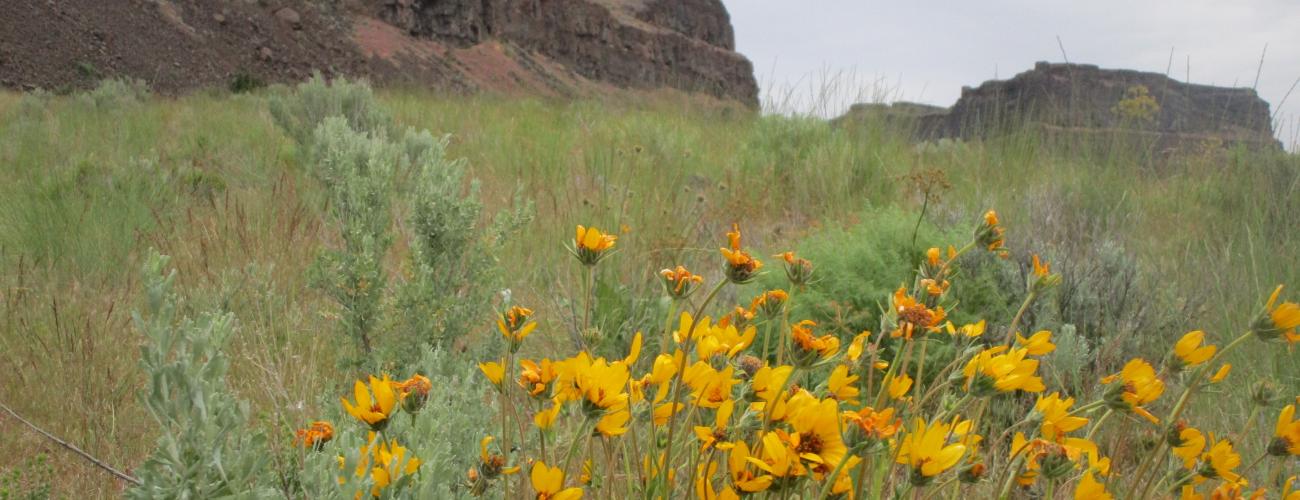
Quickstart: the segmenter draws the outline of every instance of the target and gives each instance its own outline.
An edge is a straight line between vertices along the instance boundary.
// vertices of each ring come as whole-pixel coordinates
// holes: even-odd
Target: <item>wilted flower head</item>
[[[403,382],[397,383],[395,387],[399,394],[403,409],[410,413],[414,414],[419,412],[427,402],[432,386],[431,381],[426,377],[418,373]]]
[[[660,271],[660,275],[663,280],[666,292],[674,299],[681,299],[687,297],[696,290],[697,286],[703,283],[703,277],[691,273],[683,266],[679,265],[673,269],[664,269]]]
[[[822,359],[827,359],[836,354],[839,348],[839,339],[833,335],[825,335],[820,337],[814,336],[812,329],[816,324],[813,320],[804,320],[790,327],[794,347],[793,354],[796,364],[802,366],[809,366]]]
[[[997,212],[990,210],[984,214],[982,224],[976,228],[974,237],[977,244],[989,251],[1001,254],[1005,252],[1004,245],[1004,236],[1005,228],[1000,226]]]
[[[538,399],[544,399],[549,396],[552,383],[558,375],[553,363],[548,359],[543,359],[539,362],[524,359],[520,360],[521,370],[517,382],[531,397]]]
[[[737,284],[744,284],[753,280],[762,265],[761,261],[753,258],[741,248],[741,233],[738,224],[733,224],[733,230],[727,233],[729,248],[720,248],[721,252],[726,259],[725,274],[730,281]]]
[[[780,312],[783,306],[788,299],[788,295],[784,290],[778,289],[772,289],[764,292],[755,297],[751,303],[750,310],[756,313],[761,313],[770,317],[774,316]]]
[[[614,247],[618,236],[602,233],[598,228],[578,225],[572,251],[576,258],[584,265],[593,266],[609,254],[610,249]]]
[[[851,445],[868,444],[888,439],[894,436],[902,426],[901,418],[896,417],[894,408],[887,408],[881,411],[877,411],[870,407],[864,407],[857,411],[843,411],[842,416]]]
[[[1041,293],[1058,285],[1061,281],[1060,275],[1051,273],[1050,265],[1047,261],[1043,260],[1035,253],[1032,257],[1032,268],[1033,280],[1030,284],[1030,289],[1037,293]]]
[[[314,421],[308,428],[296,430],[296,440],[297,444],[305,448],[310,448],[318,450],[326,443],[333,439],[334,433],[334,428],[329,422],[323,421]]]
[[[497,453],[490,453],[489,446],[495,437],[489,435],[482,438],[480,442],[480,459],[477,466],[480,476],[488,480],[494,479],[502,474],[511,475],[517,473],[520,469],[518,466],[506,467],[506,457]]]
[[[916,329],[924,331],[938,331],[946,318],[946,314],[942,306],[930,308],[907,293],[904,287],[899,287],[892,296],[892,305],[897,318],[897,328],[891,333],[891,337],[911,339]]]
[[[794,252],[788,251],[776,255],[777,258],[781,258],[784,263],[786,275],[791,284],[796,287],[805,285],[810,282],[814,269],[813,264],[806,259],[797,257]]]
[[[513,306],[503,312],[498,320],[497,325],[500,332],[508,341],[512,352],[516,352],[524,339],[536,328],[537,324],[529,320],[533,313],[531,309],[518,306]]]

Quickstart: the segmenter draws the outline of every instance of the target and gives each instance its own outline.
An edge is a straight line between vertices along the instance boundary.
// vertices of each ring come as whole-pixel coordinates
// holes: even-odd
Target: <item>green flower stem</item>
[[[1030,290],[1021,306],[1018,310],[1012,321],[1009,325],[1005,340],[1004,345],[1010,346],[1014,341],[1018,326],[1024,314],[1037,297],[1037,291]]]
[[[590,442],[592,435],[591,429],[585,423],[595,420],[589,418],[580,427],[581,433],[575,435],[567,453],[562,471],[566,477],[569,477],[568,472],[572,462],[573,457],[579,443],[584,441],[582,438],[585,433],[587,438],[585,441]]]
[[[789,318],[790,314],[790,310],[793,306],[796,289],[793,285],[787,295],[787,299],[783,305],[782,312],[782,328],[778,333],[778,341],[777,366],[784,365],[785,355],[787,348],[786,333],[790,331],[790,323]]]
[[[942,490],[957,480],[959,478],[955,473],[954,475],[941,483],[932,488],[928,494],[924,498],[928,500],[938,494],[942,493]],[[1050,497],[1045,497],[1050,499]]]
[[[699,316],[708,305],[728,282],[727,280],[721,280],[710,292],[696,310],[693,316],[690,331],[686,336],[683,344],[685,353],[689,351],[690,345],[701,322]],[[664,469],[670,466],[674,448],[673,443],[677,420],[677,412],[670,411],[667,439],[667,448],[665,452]],[[673,381],[672,390],[672,396],[667,403],[670,405],[670,409],[675,410],[675,405],[679,398],[684,374],[686,367],[684,361],[683,366],[679,367]],[[664,493],[671,498],[670,484],[668,478],[668,474],[661,471],[664,488]]]
[[[678,300],[673,298],[670,302],[664,324],[661,343],[661,354],[669,354],[669,347],[672,342],[672,325],[675,314],[677,312]]]
[[[923,334],[918,340],[922,344],[917,363],[917,374],[913,393],[914,403],[919,411],[923,394],[924,376],[924,369],[926,358],[926,352],[929,343]]]
[[[857,473],[857,478],[855,484],[855,493],[853,498],[863,498],[862,493],[867,479],[866,475],[869,467],[872,461],[869,456],[865,456],[861,461]]]

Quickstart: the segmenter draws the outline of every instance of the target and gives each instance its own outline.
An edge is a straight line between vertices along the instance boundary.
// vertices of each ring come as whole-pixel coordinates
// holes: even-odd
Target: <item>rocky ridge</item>
[[[1228,146],[1240,144],[1253,148],[1282,148],[1274,134],[1269,106],[1253,89],[1220,87],[1180,82],[1160,73],[1107,69],[1085,64],[1060,64],[1040,62],[1032,69],[1005,80],[987,81],[977,87],[964,87],[958,101],[948,109],[913,105],[859,105],[835,121],[840,124],[868,118],[882,118],[888,122],[911,121],[918,139],[960,138],[969,139],[1003,133],[1010,129],[1033,127],[1043,130],[1051,136],[1065,138],[1096,135],[1125,136],[1153,141],[1159,148],[1177,148],[1209,141]]]
[[[163,93],[227,85],[240,76],[246,81],[287,82],[299,80],[314,72],[367,78],[379,84],[437,87],[461,91],[481,90],[565,96],[599,93],[618,88],[674,88],[757,106],[757,87],[750,62],[734,50],[734,37],[727,11],[719,0],[347,0],[336,2],[290,0],[13,0],[0,20],[0,85],[11,88],[60,90],[89,87],[107,77],[139,78]]]

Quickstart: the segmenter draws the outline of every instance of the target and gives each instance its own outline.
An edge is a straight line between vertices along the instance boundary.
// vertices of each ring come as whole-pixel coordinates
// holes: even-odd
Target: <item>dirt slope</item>
[[[8,0],[0,25],[0,85],[8,88],[66,90],[92,86],[102,78],[123,76],[142,79],[157,91],[173,93],[204,87],[225,87],[241,75],[267,82],[297,81],[316,71],[329,75],[364,76],[379,84],[417,85],[464,91],[486,90],[554,95],[580,95],[615,88],[674,88],[757,105],[757,89],[750,62],[734,51],[734,37],[727,12],[719,0],[358,0],[336,1],[281,0]]]

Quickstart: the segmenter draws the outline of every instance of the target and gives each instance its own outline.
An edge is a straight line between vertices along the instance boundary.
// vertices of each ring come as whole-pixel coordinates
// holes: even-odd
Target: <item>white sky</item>
[[[736,32],[737,49],[753,61],[767,111],[837,115],[852,102],[906,100],[948,106],[958,98],[962,85],[973,86],[995,77],[1004,79],[1031,68],[1036,60],[1063,61],[1058,35],[1070,62],[1165,73],[1173,51],[1171,77],[1203,84],[1252,87],[1266,43],[1267,48],[1257,90],[1278,114],[1278,133],[1283,142],[1294,145],[1300,132],[1300,88],[1293,92],[1279,111],[1278,104],[1300,74],[1300,0],[1108,0],[1068,1],[1056,0],[913,1],[831,0],[724,0]]]

